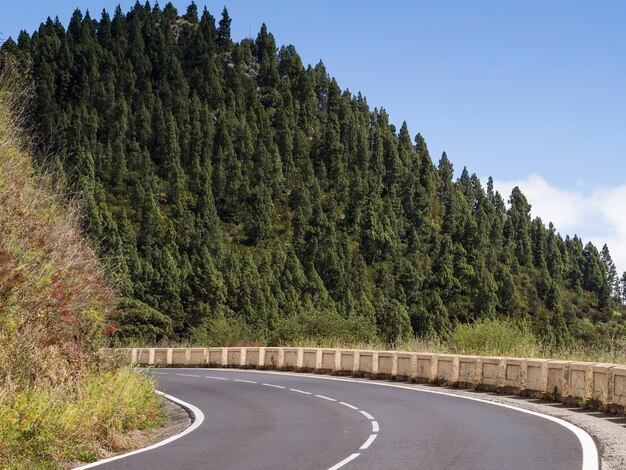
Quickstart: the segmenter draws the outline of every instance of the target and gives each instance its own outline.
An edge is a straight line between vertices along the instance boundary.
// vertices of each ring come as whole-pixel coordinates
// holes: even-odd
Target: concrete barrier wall
[[[504,377],[503,376],[504,388],[512,390],[521,389],[522,383],[525,383],[526,377],[526,362],[524,359],[514,358],[504,358],[502,366]]]
[[[318,361],[318,355],[321,359],[321,349],[311,348],[307,348],[302,350],[302,363],[301,368],[312,371],[320,369],[320,364]]]
[[[339,369],[339,351],[331,349],[321,349],[321,371],[330,373]]]
[[[547,393],[550,398],[556,401],[562,401],[568,394],[568,386],[569,384],[567,378],[569,374],[569,367],[570,361],[560,361],[552,360],[547,362]]]
[[[460,355],[343,349],[276,347],[231,347],[227,348],[129,348],[121,350],[123,356],[130,364],[144,366],[187,367],[239,367],[267,369],[306,371],[389,379],[401,381],[442,384],[458,387],[500,391],[588,406],[623,414],[626,407],[626,365],[537,359],[468,356]]]
[[[615,366],[613,369],[613,379],[612,400],[613,404],[615,404],[619,406],[626,407],[626,366]]]
[[[358,360],[358,353],[353,350],[339,350],[339,368],[338,372],[350,375],[356,370],[355,366]]]
[[[528,359],[526,362],[526,382],[524,388],[527,395],[541,395],[546,393],[547,385],[547,360],[541,359]]]
[[[388,378],[396,375],[397,365],[397,355],[392,352],[386,352],[382,351],[378,353],[378,370],[377,375],[383,378]]]
[[[570,363],[569,368],[569,388],[568,392],[569,396],[581,399],[591,396],[592,386],[593,386],[592,363],[581,362],[579,363]]]
[[[480,376],[480,372],[478,368],[479,362],[477,356],[459,356],[459,369],[458,382],[460,387],[470,387],[479,382]]]

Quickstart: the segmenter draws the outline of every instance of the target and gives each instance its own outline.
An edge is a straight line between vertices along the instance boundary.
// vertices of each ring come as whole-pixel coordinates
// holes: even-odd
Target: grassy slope
[[[102,344],[104,324],[114,305],[114,292],[107,284],[96,256],[84,241],[77,224],[77,212],[56,196],[44,179],[35,177],[25,140],[19,136],[17,107],[19,85],[6,70],[0,77],[0,352],[0,468],[59,468],[71,462],[94,460],[104,451],[124,449],[128,444],[123,434],[126,430],[157,424],[162,418],[161,404],[153,392],[153,383],[131,371],[102,365],[96,353]]]
[[[396,343],[391,348],[402,351],[465,354],[477,355],[558,359],[626,364],[626,339],[622,331],[615,334],[610,341],[591,344],[584,341],[573,341],[563,347],[543,343],[534,335],[529,321],[486,318],[470,324],[459,324],[444,338],[429,339],[411,338]],[[326,324],[324,328],[311,328],[296,326],[288,331],[288,335],[269,344],[255,339],[254,333],[246,329],[244,325],[224,319],[218,319],[210,323],[210,334],[199,336],[190,342],[182,343],[165,342],[158,345],[162,347],[253,346],[283,346],[369,349],[384,350],[390,349],[390,345],[382,341],[362,341],[351,339],[346,330],[354,331],[355,325]]]
[[[429,340],[413,338],[394,345],[394,350],[416,352],[463,354],[475,355],[556,359],[621,364],[626,364],[626,338],[619,337],[606,344],[590,346],[580,342],[561,347],[548,346],[541,343],[525,324],[506,320],[484,319],[471,324],[459,324],[445,340]],[[289,346],[343,348],[389,350],[389,345],[382,342],[366,343],[347,342],[331,338],[310,338],[289,343]],[[240,341],[232,344],[245,344]]]

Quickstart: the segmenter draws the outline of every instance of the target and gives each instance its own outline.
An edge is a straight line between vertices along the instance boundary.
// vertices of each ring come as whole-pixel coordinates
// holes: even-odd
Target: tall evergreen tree
[[[219,25],[217,33],[217,38],[218,44],[222,47],[226,47],[230,45],[231,39],[231,19],[225,6],[224,7],[221,20],[219,21]]]

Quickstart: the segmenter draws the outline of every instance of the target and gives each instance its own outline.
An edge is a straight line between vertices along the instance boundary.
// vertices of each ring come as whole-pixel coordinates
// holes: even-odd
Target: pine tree
[[[217,41],[219,45],[223,48],[228,47],[231,42],[231,19],[225,6],[224,7],[221,20],[219,21],[219,25],[217,33]]]
[[[504,229],[504,234],[516,257],[519,264],[525,266],[531,262],[532,256],[530,234],[530,213],[531,207],[518,187],[514,187],[509,200],[510,208],[507,212],[507,217]]]
[[[553,279],[561,279],[564,269],[563,264],[563,260],[559,245],[558,239],[556,235],[554,225],[550,221],[548,229],[546,247],[546,262],[548,271]]]
[[[250,210],[249,221],[246,228],[250,241],[254,244],[258,244],[258,242],[267,237],[271,232],[272,221],[274,214],[274,208],[270,191],[265,185],[261,185],[252,191],[248,205]]]
[[[604,243],[601,253],[601,257],[603,264],[603,270],[605,274],[606,281],[611,291],[611,297],[619,300],[619,279],[617,273],[616,267],[611,257],[608,246]]]

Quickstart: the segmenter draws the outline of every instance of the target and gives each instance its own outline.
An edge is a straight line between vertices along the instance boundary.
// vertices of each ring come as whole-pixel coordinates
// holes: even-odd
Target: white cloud
[[[608,248],[621,276],[622,270],[626,270],[626,185],[610,188],[600,187],[587,194],[577,190],[568,190],[552,186],[539,175],[533,174],[523,180],[513,181],[494,181],[494,188],[499,191],[506,202],[514,186],[518,186],[527,198],[532,207],[531,212],[533,217],[540,216],[546,226],[551,221],[562,236],[577,234],[585,242],[592,241],[599,251],[606,242]]]

